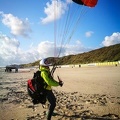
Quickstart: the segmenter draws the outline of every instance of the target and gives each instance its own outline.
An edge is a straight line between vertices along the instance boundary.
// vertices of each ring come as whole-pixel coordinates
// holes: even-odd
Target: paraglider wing
[[[83,5],[84,3],[83,4],[82,0],[71,0],[74,2],[78,4]]]
[[[71,0],[74,2],[78,4],[83,5],[90,7],[95,7],[95,5],[96,5],[98,0]]]

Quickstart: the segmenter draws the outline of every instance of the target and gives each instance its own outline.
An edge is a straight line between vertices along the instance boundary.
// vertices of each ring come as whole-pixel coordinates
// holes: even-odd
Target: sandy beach
[[[112,120],[116,119],[116,120],[120,119],[120,66],[109,66],[107,67],[90,67],[70,68],[66,67],[62,68],[59,68],[56,70],[54,78],[57,80],[57,75],[61,76],[60,77],[64,82],[64,83],[63,87],[54,87],[53,90],[56,96],[57,100],[57,105],[54,112],[58,114],[55,114],[57,115],[52,117],[52,120],[107,120]],[[17,73],[13,73],[15,72],[8,73],[4,72],[1,68],[0,73],[0,120],[46,120],[46,113],[48,105],[48,103],[47,102],[45,108],[43,108],[41,104],[35,105],[34,109],[30,98],[27,93],[27,87],[26,87],[28,79],[32,78],[33,74],[37,69],[25,72],[26,71],[20,71]]]

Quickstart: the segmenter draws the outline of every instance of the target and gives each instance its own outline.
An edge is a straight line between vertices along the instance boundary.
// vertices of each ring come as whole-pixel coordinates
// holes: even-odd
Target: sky
[[[91,7],[76,4],[70,0],[0,0],[0,66],[4,66],[12,64],[22,64],[29,63],[48,57],[58,57],[82,53],[108,46],[120,43],[120,0],[99,0],[96,6],[91,8]]]

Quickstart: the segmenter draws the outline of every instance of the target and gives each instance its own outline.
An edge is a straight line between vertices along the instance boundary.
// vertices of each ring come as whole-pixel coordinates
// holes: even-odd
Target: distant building
[[[15,69],[15,72],[18,72],[19,65],[13,64],[15,65],[7,65],[5,71],[6,72],[12,72],[12,69]]]

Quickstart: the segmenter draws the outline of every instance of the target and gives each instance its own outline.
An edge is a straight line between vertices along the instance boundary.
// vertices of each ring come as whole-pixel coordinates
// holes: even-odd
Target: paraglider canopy
[[[95,7],[95,5],[96,5],[98,0],[71,0],[74,2],[78,4],[87,6],[91,7]]]

